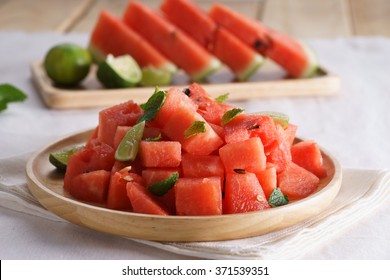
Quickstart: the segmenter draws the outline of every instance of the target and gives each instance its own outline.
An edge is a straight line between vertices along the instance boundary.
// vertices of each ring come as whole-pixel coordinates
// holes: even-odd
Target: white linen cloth
[[[12,83],[25,91],[29,96],[28,100],[19,104],[11,104],[7,110],[0,113],[0,207],[0,259],[172,259],[193,257],[208,258],[245,258],[288,259],[292,258],[315,259],[390,259],[390,244],[387,236],[390,231],[389,176],[385,169],[390,168],[390,133],[388,127],[390,112],[387,108],[390,104],[390,39],[377,37],[369,38],[343,38],[328,40],[322,39],[309,41],[319,57],[322,66],[340,76],[342,80],[342,88],[339,94],[331,97],[281,98],[235,102],[249,112],[266,110],[285,112],[291,117],[291,121],[299,126],[298,136],[314,139],[336,157],[344,168],[344,179],[341,192],[330,209],[333,213],[326,212],[302,224],[279,233],[283,238],[274,238],[276,233],[242,240],[206,243],[162,243],[131,240],[100,233],[65,222],[40,207],[26,189],[24,174],[25,163],[31,152],[62,136],[96,126],[98,109],[58,111],[46,108],[31,83],[29,69],[30,62],[43,57],[46,51],[56,43],[69,41],[86,45],[88,38],[86,34],[63,35],[46,33],[0,32],[0,83]]]

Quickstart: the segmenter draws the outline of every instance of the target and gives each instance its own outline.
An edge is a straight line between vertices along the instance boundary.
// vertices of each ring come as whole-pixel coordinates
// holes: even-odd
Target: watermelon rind
[[[245,81],[249,79],[253,74],[255,74],[258,69],[264,64],[265,60],[265,59],[262,55],[258,54],[256,54],[251,62],[245,69],[241,71],[236,73],[236,76],[239,81]]]
[[[306,44],[302,42],[299,42],[301,45],[308,58],[309,63],[308,64],[302,73],[299,77],[300,78],[308,78],[312,77],[316,75],[319,68],[319,62],[316,54],[312,48]]]
[[[195,74],[193,74],[191,75],[191,79],[195,82],[201,82],[205,80],[205,79],[213,74],[221,68],[222,64],[219,59],[218,59],[214,57],[212,58],[211,58],[209,63],[205,69]]]

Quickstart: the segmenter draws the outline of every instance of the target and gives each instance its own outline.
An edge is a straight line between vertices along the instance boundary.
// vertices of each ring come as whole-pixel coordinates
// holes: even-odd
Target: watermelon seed
[[[246,174],[246,173],[245,169],[240,169],[236,168],[238,169],[233,169],[233,171],[239,174]]]
[[[120,173],[125,172],[130,172],[132,168],[132,166],[129,166],[125,167],[119,171]]]
[[[184,93],[188,96],[190,96],[191,91],[189,90],[191,89],[187,88],[184,90]]]

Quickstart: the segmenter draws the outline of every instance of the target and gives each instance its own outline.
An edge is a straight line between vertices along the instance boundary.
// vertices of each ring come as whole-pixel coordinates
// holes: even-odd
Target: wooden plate
[[[48,145],[39,151],[29,159],[26,168],[29,189],[32,193],[44,207],[61,217],[73,223],[99,231],[126,237],[162,241],[211,241],[235,239],[255,236],[291,226],[321,212],[331,203],[337,194],[341,185],[342,175],[339,163],[330,155],[322,150],[324,162],[328,171],[328,176],[321,180],[319,190],[315,193],[304,199],[277,208],[242,214],[214,216],[193,216],[189,217],[177,216],[165,216],[138,214],[130,212],[110,210],[102,206],[85,203],[75,200],[63,191],[63,175],[55,170],[48,160],[49,154],[67,147],[85,143],[91,131],[85,131],[65,138]]]
[[[216,97],[229,91],[229,101],[240,100],[245,100],[257,98],[282,97],[322,96],[333,95],[339,92],[341,83],[339,77],[321,68],[316,77],[303,79],[289,79],[285,78],[286,74],[273,64],[267,61],[263,67],[247,82],[233,82],[233,76],[227,69],[223,68],[211,77],[208,82],[202,85],[212,97]],[[44,70],[40,61],[36,61],[31,64],[32,79],[37,90],[48,107],[56,109],[66,109],[100,107],[108,107],[131,99],[138,103],[142,103],[146,101],[154,91],[154,88],[146,87],[141,87],[125,89],[103,89],[95,77],[96,67],[93,68],[89,75],[80,87],[72,89],[55,87],[49,79]],[[179,72],[174,78],[172,85],[184,88],[189,82],[187,76],[183,73]]]

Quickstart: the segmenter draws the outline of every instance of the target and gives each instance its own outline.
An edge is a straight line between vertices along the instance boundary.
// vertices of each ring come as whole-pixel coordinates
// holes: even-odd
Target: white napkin
[[[343,169],[343,182],[339,194],[329,207],[318,215],[303,222],[285,229],[255,237],[237,240],[214,242],[191,242],[187,243],[171,242],[158,242],[133,239],[134,241],[175,253],[201,258],[218,259],[296,259],[301,258],[311,250],[319,246],[324,246],[329,239],[341,234],[349,227],[371,213],[377,208],[389,201],[390,193],[390,170],[373,170]],[[0,159],[0,205],[16,211],[60,222],[68,222],[44,209],[31,194],[28,189],[25,178],[25,165],[30,154],[10,158]]]

